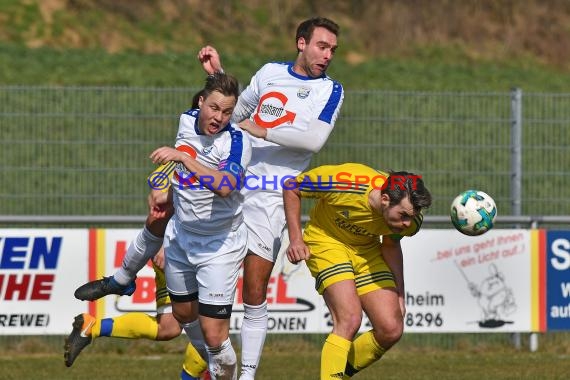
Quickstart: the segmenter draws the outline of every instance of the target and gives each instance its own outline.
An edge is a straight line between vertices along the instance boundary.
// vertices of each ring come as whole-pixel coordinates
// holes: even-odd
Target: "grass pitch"
[[[525,348],[517,349],[506,343],[480,334],[471,339],[464,337],[455,338],[444,337],[448,347],[436,347],[418,343],[414,337],[406,337],[380,361],[353,377],[355,380],[398,379],[446,380],[467,379],[479,380],[493,379],[567,379],[570,368],[570,348],[566,339],[559,339],[558,343],[544,342],[539,351],[532,353]],[[38,338],[26,338],[14,345],[0,342],[0,379],[76,379],[80,380],[137,379],[178,379],[186,340],[182,337],[170,342],[131,341],[127,340],[99,339],[86,348],[71,368],[66,368],[63,362],[63,350],[55,347],[58,340],[63,346],[63,338],[59,337],[48,344]],[[269,335],[256,379],[275,379],[319,379],[319,368],[321,337]]]

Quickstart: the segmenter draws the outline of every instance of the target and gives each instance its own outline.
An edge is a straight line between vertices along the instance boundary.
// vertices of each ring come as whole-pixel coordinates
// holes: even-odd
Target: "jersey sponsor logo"
[[[273,128],[288,123],[292,123],[296,116],[295,112],[288,111],[284,108],[289,100],[285,94],[278,92],[269,92],[261,97],[254,117],[254,122],[258,125],[264,128]]]
[[[364,228],[351,223],[350,222],[340,218],[336,218],[334,221],[337,227],[348,232],[358,236],[367,236],[374,237],[378,235],[376,235],[369,232]]]
[[[346,219],[350,218],[349,217],[349,211],[347,210],[342,210],[344,211],[340,211],[339,214],[340,214]]]

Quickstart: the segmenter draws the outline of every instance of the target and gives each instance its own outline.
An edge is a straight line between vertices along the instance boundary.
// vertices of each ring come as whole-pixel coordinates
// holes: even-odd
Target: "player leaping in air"
[[[282,183],[285,179],[296,176],[307,168],[313,155],[323,147],[334,127],[344,98],[344,87],[326,74],[338,46],[339,25],[326,18],[316,17],[300,22],[296,32],[296,57],[293,62],[267,63],[252,77],[249,85],[240,95],[232,119],[252,135],[252,159],[245,178],[258,178],[242,190],[244,197],[244,219],[248,229],[248,253],[244,262],[244,278],[243,297],[245,313],[241,331],[242,352],[240,380],[250,380],[254,378],[260,359],[267,331],[268,316],[266,297],[268,282],[286,230],[282,196]],[[123,266],[111,277],[90,282],[76,290],[76,298],[87,300],[97,299],[109,294],[126,294],[132,286],[136,273],[159,249],[162,241],[164,222],[149,225],[147,220],[147,225],[129,248]],[[223,71],[219,55],[213,47],[207,46],[200,50],[198,57],[208,74]]]
[[[198,97],[198,108],[190,109],[181,115],[176,145],[178,150],[166,147],[156,150],[151,156],[155,162],[162,163],[169,161],[179,162],[177,169],[177,180],[185,189],[177,187],[174,199],[178,216],[170,220],[172,224],[177,219],[181,226],[174,235],[171,231],[165,249],[168,257],[166,266],[168,290],[173,309],[171,313],[184,328],[188,336],[195,344],[197,349],[204,348],[204,340],[208,349],[207,358],[212,367],[211,372],[221,378],[220,370],[228,376],[235,371],[235,353],[223,331],[223,325],[228,325],[238,271],[246,250],[245,226],[242,222],[241,209],[242,197],[236,185],[251,156],[250,144],[246,134],[228,122],[237,100],[238,86],[235,78],[222,74],[208,76],[205,87]],[[137,312],[112,319],[97,320],[85,314],[76,317],[73,331],[67,341],[65,354],[66,364],[70,366],[83,348],[91,342],[94,336],[107,336],[156,339],[166,339],[161,333],[163,314],[158,322]],[[176,262],[176,256],[168,254],[173,248],[173,243],[187,236],[188,231],[198,230],[210,243],[220,239],[219,235],[233,240],[209,255],[208,263],[199,266],[197,270],[189,269],[188,282],[181,286],[175,274],[187,269],[181,262],[173,275],[168,273]],[[205,367],[205,361],[193,354],[194,360],[188,356],[191,352],[189,345],[182,375],[182,379],[195,379]],[[107,278],[97,282],[95,288],[114,286],[122,294],[129,288],[117,286]],[[148,220],[152,222],[158,218],[169,220],[152,208]],[[213,289],[218,298],[209,301],[203,286]],[[220,273],[203,273],[203,271],[214,270],[223,264],[216,265],[221,258],[225,263]],[[209,188],[220,179],[226,179],[225,186],[218,191],[217,187]],[[200,287],[190,280],[192,273],[200,278]],[[172,330],[170,339],[181,331],[177,324]],[[205,206],[199,209],[187,207],[188,202]],[[205,186],[186,188],[189,182]],[[238,230],[228,232],[223,229],[230,225]],[[172,214],[170,207],[163,207],[164,214]],[[205,338],[194,330],[204,328]],[[207,321],[201,324],[195,323],[198,317]],[[77,289],[78,294],[92,286]],[[198,237],[190,240],[198,245]],[[93,293],[87,292],[87,298],[91,299]],[[135,261],[141,261],[140,256],[135,255]],[[193,337],[203,341],[198,345]],[[197,254],[194,249],[187,255]],[[157,277],[157,289],[161,288]],[[223,310],[224,314],[217,313],[218,309]],[[200,250],[198,256],[206,254]]]

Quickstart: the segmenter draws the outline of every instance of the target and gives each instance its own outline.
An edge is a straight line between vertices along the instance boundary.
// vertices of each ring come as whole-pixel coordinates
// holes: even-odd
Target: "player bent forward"
[[[316,282],[316,289],[323,296],[332,316],[333,328],[322,349],[320,379],[347,379],[377,360],[400,339],[403,332],[403,320],[405,313],[404,294],[403,261],[400,239],[405,236],[412,236],[419,230],[423,219],[422,210],[430,206],[431,197],[420,176],[405,172],[383,173],[361,164],[348,163],[340,165],[318,167],[289,180],[283,194],[290,244],[286,253],[292,264],[305,260]],[[317,202],[311,211],[310,220],[303,234],[300,219],[302,197],[317,198]],[[362,323],[362,310],[368,317],[373,328],[354,339]]]
[[[200,100],[200,111],[193,110],[182,116],[176,142],[176,148],[164,147],[155,150],[150,156],[153,162],[160,164],[170,161],[178,162],[171,188],[175,213],[167,225],[164,240],[164,247],[166,256],[165,271],[168,291],[173,304],[173,315],[183,325],[199,319],[207,348],[209,369],[213,379],[235,379],[237,375],[237,358],[229,338],[230,317],[236,289],[239,269],[247,251],[247,228],[243,222],[242,211],[243,198],[238,187],[251,157],[251,146],[247,137],[238,127],[229,122],[238,97],[238,84],[235,78],[219,73],[209,77],[205,88],[207,93]]]
[[[200,101],[200,111],[193,110],[182,116],[176,142],[177,149],[166,147],[159,148],[151,154],[151,159],[158,164],[172,161],[179,162],[171,188],[175,213],[168,223],[164,239],[164,247],[166,255],[165,271],[168,291],[173,304],[173,315],[182,324],[187,324],[199,318],[208,353],[209,370],[214,379],[235,379],[237,375],[237,359],[229,338],[229,327],[239,270],[247,249],[247,228],[243,222],[242,211],[243,199],[238,187],[251,156],[251,146],[245,134],[229,121],[238,97],[238,81],[224,74],[216,74],[207,78],[206,93]],[[210,91],[210,81],[214,87]]]

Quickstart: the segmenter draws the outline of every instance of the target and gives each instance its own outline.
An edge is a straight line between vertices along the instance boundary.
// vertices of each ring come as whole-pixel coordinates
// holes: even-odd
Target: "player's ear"
[[[303,52],[304,49],[306,45],[306,41],[305,41],[304,37],[300,37],[297,41],[297,48],[298,52]]]
[[[202,105],[205,100],[204,96],[200,95],[202,96],[199,96],[198,101],[198,108],[200,108],[201,110]]]
[[[389,207],[391,198],[390,197],[387,193],[385,193],[381,192],[381,196],[380,201],[381,199],[381,205],[386,208],[387,207]]]

